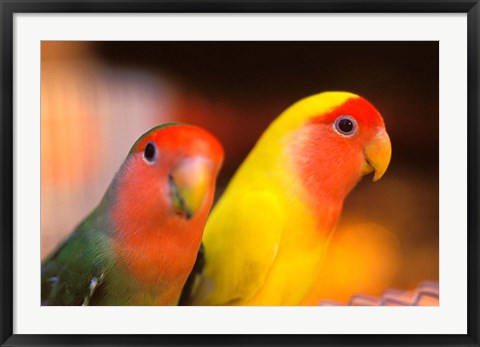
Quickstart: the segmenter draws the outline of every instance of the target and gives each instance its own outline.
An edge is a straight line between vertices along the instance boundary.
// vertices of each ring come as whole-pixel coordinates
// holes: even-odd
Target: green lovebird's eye
[[[156,149],[155,145],[151,142],[149,142],[146,146],[144,152],[144,157],[147,162],[151,162],[150,163],[154,161],[156,157]]]

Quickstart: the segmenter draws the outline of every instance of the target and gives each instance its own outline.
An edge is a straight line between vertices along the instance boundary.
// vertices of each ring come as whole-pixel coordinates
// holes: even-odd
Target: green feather
[[[88,218],[84,220],[63,244],[42,263],[41,289],[42,305],[89,305],[94,297],[97,302],[100,298],[101,289],[106,274],[113,266],[114,258],[110,250],[108,235],[105,224],[102,220],[99,206]]]

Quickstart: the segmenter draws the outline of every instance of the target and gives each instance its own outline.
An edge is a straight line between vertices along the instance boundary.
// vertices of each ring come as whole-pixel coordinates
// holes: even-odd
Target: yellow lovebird
[[[391,156],[391,144],[381,115],[367,100],[354,94],[345,92],[326,92],[302,99],[287,109],[269,126],[238,170],[212,212],[207,222],[197,264],[182,297],[182,304],[201,305],[299,305],[308,293],[318,274],[330,237],[339,219],[345,198],[362,176],[374,172],[373,180],[377,181],[383,176],[389,164]],[[196,283],[192,286],[192,278],[197,275]]]

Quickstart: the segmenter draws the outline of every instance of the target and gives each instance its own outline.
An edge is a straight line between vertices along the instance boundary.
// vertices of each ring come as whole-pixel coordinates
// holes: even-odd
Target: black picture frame
[[[26,1],[0,0],[2,36],[1,41],[1,128],[1,184],[0,188],[1,204],[1,219],[0,242],[1,248],[0,341],[2,346],[51,345],[83,345],[87,346],[124,345],[274,345],[408,345],[414,346],[435,345],[479,346],[479,216],[478,212],[479,184],[479,105],[479,26],[480,5],[478,0],[425,0],[399,1],[377,0],[308,0],[212,1],[153,0],[149,1],[126,0],[122,1],[105,1],[88,0],[66,1],[48,0]],[[14,152],[13,141],[13,17],[15,13],[96,13],[144,12],[183,13],[227,13],[231,12],[252,13],[300,13],[304,12],[349,13],[440,13],[444,12],[467,13],[468,29],[468,255],[468,315],[467,320],[468,332],[464,335],[238,335],[27,335],[13,334],[13,203],[14,199],[13,184],[15,177],[13,170]]]

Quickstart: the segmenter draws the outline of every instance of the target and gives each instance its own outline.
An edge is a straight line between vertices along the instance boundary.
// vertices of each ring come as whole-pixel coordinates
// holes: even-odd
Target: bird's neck
[[[120,225],[112,241],[114,252],[117,256],[118,262],[130,275],[145,286],[156,286],[165,283],[173,286],[178,280],[183,285],[194,262],[201,240],[201,233],[194,232],[199,229],[186,229],[180,228],[173,221],[155,224],[149,223],[133,226]]]
[[[344,201],[347,196],[361,178],[361,165],[363,155],[350,146],[334,146],[323,141],[317,128],[312,127],[305,127],[289,135],[284,138],[283,146],[286,159],[277,162],[286,172],[295,190],[294,194],[308,205],[315,215],[321,230],[332,230],[338,222]]]
[[[186,220],[183,216],[172,214],[171,210],[159,210],[154,213],[142,210],[142,207],[131,202],[127,204],[119,203],[111,203],[112,207],[108,213],[112,231],[110,237],[113,251],[117,260],[117,264],[124,269],[125,273],[145,287],[154,287],[158,290],[168,290],[177,286],[182,287],[194,264],[196,255],[200,245],[204,224],[207,216],[206,212],[197,213],[192,219]]]

